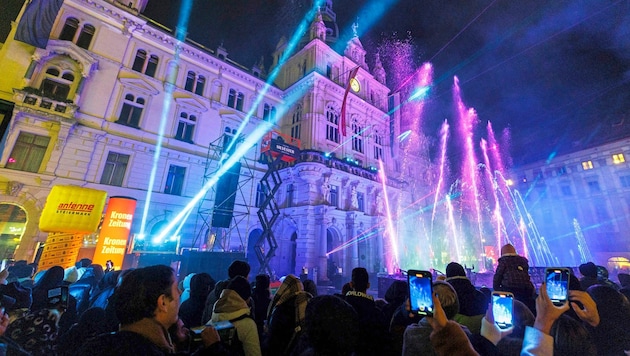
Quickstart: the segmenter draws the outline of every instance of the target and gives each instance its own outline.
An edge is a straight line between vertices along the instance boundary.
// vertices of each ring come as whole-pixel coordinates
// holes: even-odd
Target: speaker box
[[[225,228],[229,228],[233,215],[234,206],[236,197],[236,192],[240,175],[241,163],[236,163],[222,176],[219,179],[216,186],[216,193],[215,206],[213,212],[211,224],[212,227]]]

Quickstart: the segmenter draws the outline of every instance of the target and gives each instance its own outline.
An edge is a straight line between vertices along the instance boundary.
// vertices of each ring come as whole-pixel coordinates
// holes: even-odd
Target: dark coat
[[[469,279],[465,277],[451,277],[446,280],[456,291],[460,305],[459,314],[470,316],[485,314],[487,308],[490,301],[486,297],[483,293],[476,289]]]
[[[359,342],[356,349],[357,356],[372,355],[390,355],[392,352],[392,342],[389,331],[389,322],[385,320],[384,314],[377,308],[374,300],[370,297],[362,293],[351,291],[345,296],[345,300],[354,308],[358,315],[359,325]]]

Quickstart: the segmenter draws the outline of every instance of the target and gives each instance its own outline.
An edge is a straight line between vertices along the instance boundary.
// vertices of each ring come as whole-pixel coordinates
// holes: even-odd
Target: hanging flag
[[[346,103],[348,94],[351,86],[351,82],[353,78],[355,78],[358,72],[359,68],[359,66],[357,66],[350,71],[345,91],[341,109],[341,132],[342,136],[346,136]]]
[[[18,24],[14,39],[34,46],[40,48],[45,49],[47,45],[53,25],[64,0],[30,0]]]

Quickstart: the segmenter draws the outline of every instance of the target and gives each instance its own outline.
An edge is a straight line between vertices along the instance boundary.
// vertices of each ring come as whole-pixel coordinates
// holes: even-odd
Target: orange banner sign
[[[105,266],[108,259],[112,261],[116,270],[121,268],[127,248],[127,244],[137,202],[136,199],[127,197],[110,197],[96,247],[93,262]]]

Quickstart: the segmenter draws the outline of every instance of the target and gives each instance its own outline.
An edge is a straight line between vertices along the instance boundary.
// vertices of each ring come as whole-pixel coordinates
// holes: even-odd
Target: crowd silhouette
[[[491,286],[475,286],[468,278],[464,267],[455,261],[448,264],[445,273],[432,281],[433,315],[423,316],[410,312],[409,287],[405,278],[393,279],[382,300],[372,295],[370,276],[364,267],[353,268],[351,277],[342,290],[332,295],[328,287],[321,296],[314,281],[290,275],[280,278],[281,285],[274,293],[270,288],[273,277],[262,273],[250,279],[250,267],[245,261],[234,261],[227,270],[228,279],[218,281],[202,270],[181,277],[169,266],[159,265],[120,271],[108,265],[106,269],[83,258],[72,268],[52,267],[43,271],[25,261],[16,261],[0,273],[0,343],[0,354],[13,355],[270,355],[354,355],[630,355],[630,304],[629,299],[630,275],[618,270],[612,278],[604,267],[588,262],[579,266],[579,275],[571,274],[568,283],[568,303],[559,303],[550,297],[544,279],[540,286],[532,283],[526,258],[517,254],[513,246],[505,245]],[[515,297],[513,303],[493,306],[492,291]],[[53,289],[67,291],[67,298],[51,298]],[[554,295],[563,292],[559,286],[549,289]]]

